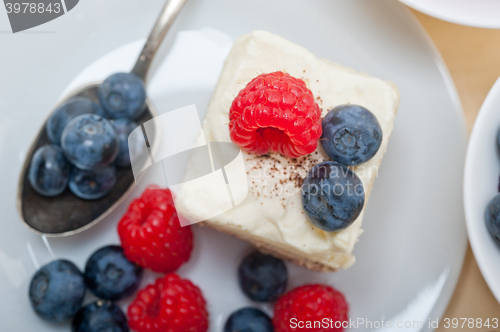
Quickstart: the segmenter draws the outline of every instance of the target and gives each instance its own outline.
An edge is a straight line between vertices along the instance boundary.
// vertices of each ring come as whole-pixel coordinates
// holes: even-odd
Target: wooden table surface
[[[460,96],[469,133],[472,129],[475,119],[484,100],[492,86],[500,75],[500,30],[492,30],[461,26],[436,19],[415,11],[413,12],[432,39],[440,52],[450,72]],[[484,319],[500,318],[500,306],[490,291],[482,276],[469,246],[460,279],[449,306],[443,318],[480,318]],[[500,331],[500,327],[496,329],[491,328],[472,329],[468,328],[460,329],[446,329],[441,325],[437,332],[450,331]]]

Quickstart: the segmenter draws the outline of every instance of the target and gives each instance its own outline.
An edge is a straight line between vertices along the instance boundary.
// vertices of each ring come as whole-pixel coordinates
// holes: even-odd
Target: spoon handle
[[[168,31],[187,0],[168,0],[161,12],[142,50],[140,55],[135,64],[131,72],[142,79],[145,83],[150,66],[155,55],[165,36]]]

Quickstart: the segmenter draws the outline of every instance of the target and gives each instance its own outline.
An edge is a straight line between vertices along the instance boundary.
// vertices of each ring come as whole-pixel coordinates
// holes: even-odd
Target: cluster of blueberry
[[[29,181],[34,190],[44,196],[52,197],[61,194],[68,186],[75,195],[83,199],[91,200],[101,198],[111,191],[116,181],[116,167],[126,167],[130,165],[130,159],[128,145],[128,135],[139,125],[133,121],[141,116],[145,109],[146,92],[142,80],[133,74],[127,73],[118,73],[110,76],[99,86],[98,93],[100,105],[85,97],[75,97],[67,101],[57,108],[46,123],[46,133],[53,144],[42,146],[33,154],[28,175]]]
[[[65,260],[56,260],[40,268],[32,278],[29,290],[29,298],[32,306],[36,313],[46,320],[60,322],[73,318],[72,325],[72,332],[87,332],[102,331],[129,332],[126,316],[118,306],[112,302],[129,296],[138,288],[142,273],[142,268],[131,262],[124,256],[122,248],[118,246],[106,246],[93,253],[88,260],[83,274],[72,262]],[[87,288],[95,295],[102,299],[81,307]]]
[[[193,246],[193,236],[190,226],[181,227],[173,204],[173,200],[169,190],[151,186],[139,197],[133,201],[119,223],[118,228],[122,246],[106,246],[94,252],[86,263],[83,274],[74,264],[66,260],[56,260],[40,268],[32,278],[29,291],[29,298],[35,312],[46,320],[60,322],[72,319],[72,332],[100,332],[104,331],[127,332],[131,329],[138,332],[163,332],[167,325],[171,331],[182,331],[205,332],[208,328],[208,313],[205,308],[206,304],[200,289],[187,279],[182,279],[173,272],[189,259]],[[153,283],[138,291],[127,310],[128,318],[114,302],[133,295],[137,291],[143,272],[147,268],[167,274]],[[81,308],[87,288],[100,299]]]
[[[302,192],[302,200],[304,209],[310,221],[317,227],[328,232],[332,232],[347,228],[354,222],[363,209],[365,198],[364,188],[361,180],[349,167],[357,166],[370,160],[377,152],[381,146],[383,134],[381,127],[376,117],[370,111],[363,107],[355,105],[341,105],[334,108],[322,119],[322,135],[320,139],[323,150],[334,161],[325,161],[314,166],[309,172],[303,183]]]
[[[209,317],[202,291],[188,279],[182,279],[173,272],[189,259],[193,244],[193,236],[190,227],[181,227],[174,208],[170,190],[151,187],[132,203],[118,226],[122,247],[113,245],[103,247],[94,252],[87,261],[83,273],[70,261],[58,259],[40,268],[32,278],[29,289],[29,298],[34,311],[44,319],[55,322],[72,319],[72,332],[100,332],[104,331],[127,332],[131,329],[138,332],[188,331],[197,332],[207,332],[209,325]],[[348,320],[348,305],[343,295],[332,287],[325,285],[303,285],[285,293],[289,279],[286,265],[282,260],[255,250],[243,259],[238,268],[238,280],[243,293],[253,301],[263,303],[274,303],[273,319],[257,308],[246,307],[233,312],[225,323],[224,332],[292,332],[289,319],[312,320],[330,316],[336,323]],[[166,274],[138,291],[127,309],[127,317],[114,302],[130,296],[137,291],[145,268],[149,268]],[[82,307],[87,289],[100,299]]]
[[[491,200],[487,206],[485,213],[485,221],[487,228],[489,232],[496,241],[496,242],[500,244],[500,193]],[[500,151],[500,129],[497,134],[497,147]],[[498,190],[500,191],[500,184]]]

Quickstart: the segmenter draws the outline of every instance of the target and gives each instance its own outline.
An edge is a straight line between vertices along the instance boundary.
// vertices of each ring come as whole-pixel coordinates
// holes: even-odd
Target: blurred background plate
[[[336,273],[315,273],[289,264],[291,287],[310,282],[328,282],[344,292],[350,304],[350,316],[371,321],[422,322],[422,328],[417,326],[406,331],[429,331],[428,319],[436,320],[443,313],[454,289],[462,264],[467,241],[462,208],[462,186],[463,162],[467,138],[459,100],[445,66],[426,35],[406,7],[393,0],[276,0],[272,2],[261,0],[190,0],[174,25],[159,56],[160,61],[174,45],[168,58],[155,64],[157,71],[147,88],[152,101],[160,113],[194,103],[203,115],[231,42],[240,35],[256,29],[268,30],[307,48],[316,55],[397,83],[401,91],[401,104],[387,153],[366,210],[363,233],[354,251],[358,262],[350,269]],[[68,325],[53,325],[40,320],[30,308],[26,291],[37,264],[45,264],[55,257],[71,259],[82,269],[89,255],[100,246],[117,242],[116,225],[132,198],[140,194],[138,189],[110,216],[88,231],[66,238],[44,239],[23,227],[16,212],[15,197],[18,174],[28,147],[40,124],[65,90],[83,81],[103,78],[111,72],[129,69],[163,4],[161,0],[140,1],[132,0],[85,0],[65,15],[40,27],[17,34],[11,34],[7,18],[0,15],[0,40],[2,44],[0,55],[0,166],[0,208],[2,212],[0,242],[0,331],[69,331]],[[211,317],[211,332],[218,332],[229,314],[237,308],[253,304],[244,297],[237,284],[236,267],[249,248],[247,244],[210,230],[194,227],[196,240],[192,259],[178,271],[200,286],[208,300]],[[369,332],[375,328],[363,325],[356,330]],[[155,276],[149,273],[142,284],[151,281]],[[263,306],[264,310],[271,312],[271,306]]]
[[[490,200],[498,193],[499,185],[500,164],[499,149],[497,143],[497,135],[500,128],[500,77],[490,91],[480,110],[472,131],[467,152],[464,181],[464,201],[468,232],[471,246],[478,265],[487,283],[495,297],[500,303],[500,247],[487,230],[485,222],[485,215],[486,207]]]
[[[500,28],[500,1],[496,0],[399,0],[403,3],[411,7],[428,15],[447,21],[458,24],[483,28]]]

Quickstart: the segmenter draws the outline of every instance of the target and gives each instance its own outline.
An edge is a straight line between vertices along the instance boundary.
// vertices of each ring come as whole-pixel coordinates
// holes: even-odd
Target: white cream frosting
[[[317,58],[307,50],[280,37],[264,31],[257,31],[241,36],[235,43],[227,58],[220,78],[209,105],[203,124],[206,141],[218,142],[230,142],[228,125],[230,105],[237,94],[248,82],[259,74],[277,71],[284,71],[295,77],[303,79],[311,90],[324,116],[333,107],[343,104],[354,104],[363,106],[375,114],[382,128],[384,136],[380,150],[371,160],[354,169],[362,181],[368,196],[388,143],[399,101],[399,93],[393,84],[352,70],[326,60]],[[301,180],[313,165],[329,159],[320,147],[313,154],[299,158],[295,161],[275,153],[266,158],[251,154],[243,153],[248,182],[249,195],[239,205],[208,221],[250,233],[278,246],[334,268],[346,268],[354,264],[353,248],[361,231],[363,212],[352,225],[341,231],[333,233],[324,232],[310,224],[303,211],[299,187]],[[210,184],[206,183],[206,191],[198,184],[184,185],[178,193],[176,205],[180,213],[189,217],[208,209],[217,209],[212,200],[208,200]],[[269,170],[264,174],[263,169]]]

